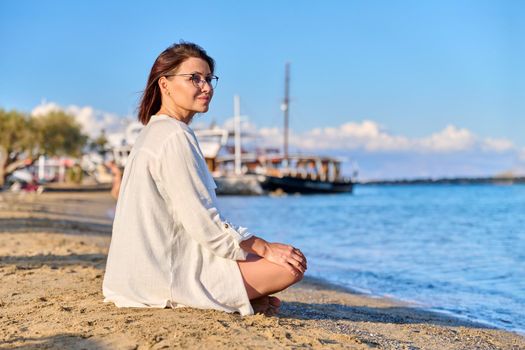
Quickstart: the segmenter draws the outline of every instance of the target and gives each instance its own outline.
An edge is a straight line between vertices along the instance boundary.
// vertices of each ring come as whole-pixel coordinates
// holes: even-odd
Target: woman
[[[215,184],[209,172],[193,131],[188,125],[196,113],[204,113],[208,110],[218,78],[214,76],[214,60],[199,46],[189,43],[180,43],[170,47],[160,54],[152,67],[139,109],[139,120],[146,125],[137,139],[127,161],[121,184],[103,286],[105,301],[113,302],[120,307],[173,307],[186,306],[235,312],[245,315],[255,313],[276,314],[281,301],[268,295],[282,290],[302,279],[307,266],[305,257],[299,250],[289,245],[268,242],[249,233],[246,228],[234,226],[220,217],[215,196]]]

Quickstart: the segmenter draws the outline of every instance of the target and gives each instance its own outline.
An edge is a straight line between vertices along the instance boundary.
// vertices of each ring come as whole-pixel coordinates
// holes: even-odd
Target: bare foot
[[[270,305],[269,304],[269,299],[266,295],[262,297],[258,297],[260,298],[250,300],[253,309],[255,314],[264,314],[268,309]]]
[[[279,308],[281,304],[281,300],[278,298],[273,296],[269,296],[269,304],[275,308],[279,309]]]
[[[259,298],[251,300],[251,303],[255,314],[263,314],[267,316],[274,316],[279,312],[279,308],[281,303],[279,299],[275,297],[264,296]]]

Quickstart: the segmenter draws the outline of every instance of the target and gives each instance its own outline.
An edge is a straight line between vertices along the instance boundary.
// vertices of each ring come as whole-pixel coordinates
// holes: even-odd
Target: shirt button
[[[224,228],[227,228],[225,229],[229,228],[229,227],[228,223],[224,223]]]

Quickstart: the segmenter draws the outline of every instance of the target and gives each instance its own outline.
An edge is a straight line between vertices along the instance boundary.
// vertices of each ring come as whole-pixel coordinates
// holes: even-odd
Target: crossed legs
[[[296,277],[283,267],[273,263],[256,255],[250,254],[245,261],[237,261],[248,296],[256,313],[275,314],[278,310],[280,303],[279,299],[274,297],[268,295],[281,291],[298,282],[304,277],[301,273]]]

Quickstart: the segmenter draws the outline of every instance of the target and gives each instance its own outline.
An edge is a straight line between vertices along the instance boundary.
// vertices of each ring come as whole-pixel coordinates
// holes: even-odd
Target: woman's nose
[[[200,86],[201,91],[204,92],[209,92],[213,91],[212,85],[205,80],[202,80]]]

